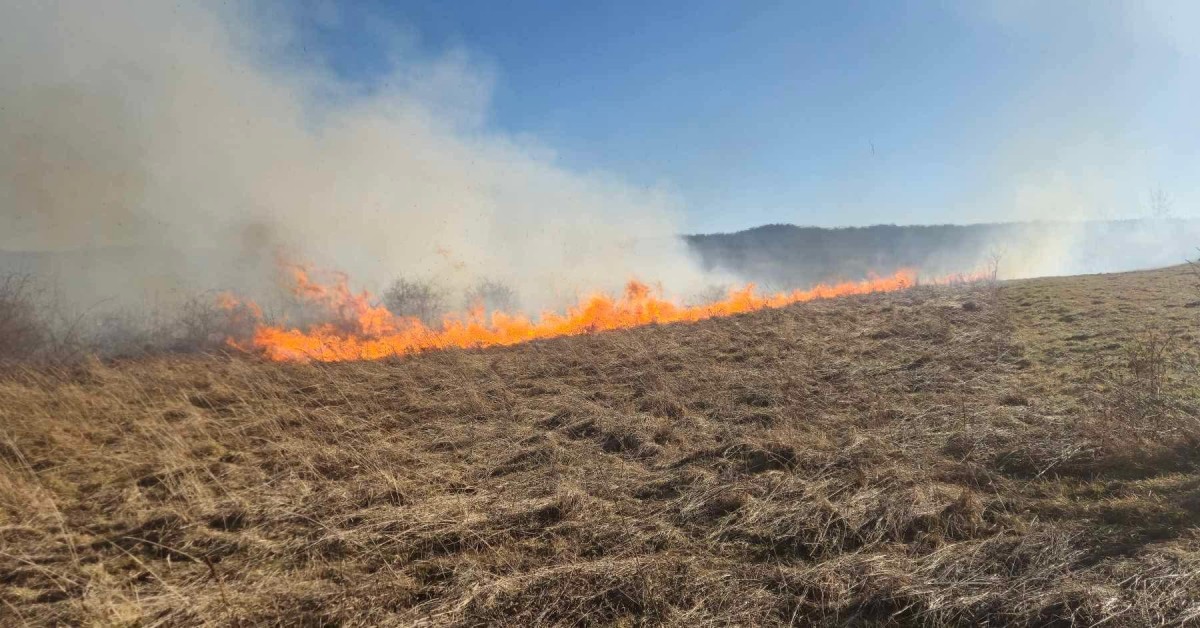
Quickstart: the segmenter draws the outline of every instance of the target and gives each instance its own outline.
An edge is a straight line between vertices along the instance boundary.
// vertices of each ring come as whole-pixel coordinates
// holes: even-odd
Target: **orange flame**
[[[864,281],[817,285],[810,289],[759,296],[753,284],[731,291],[724,300],[703,305],[683,306],[661,297],[646,284],[631,280],[620,298],[599,294],[586,297],[563,313],[545,312],[535,321],[523,315],[495,312],[488,318],[481,309],[445,317],[440,328],[430,328],[417,319],[396,316],[381,305],[372,305],[372,295],[365,291],[356,294],[349,289],[346,275],[337,272],[331,286],[313,281],[304,267],[292,265],[293,293],[307,303],[320,306],[336,320],[302,329],[258,323],[249,343],[230,339],[229,343],[237,348],[258,351],[274,361],[337,361],[378,359],[436,349],[511,345],[540,339],[633,327],[656,323],[692,322],[819,299],[902,290],[916,284],[917,273],[904,269],[888,277],[873,277]],[[983,275],[957,275],[932,282],[941,284],[980,280]],[[243,305],[226,295],[221,298],[228,309]],[[252,303],[242,310],[259,311]]]

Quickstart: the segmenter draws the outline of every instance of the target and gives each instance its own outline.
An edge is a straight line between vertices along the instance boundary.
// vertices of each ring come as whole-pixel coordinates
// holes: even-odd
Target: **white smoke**
[[[1047,3],[1030,0],[989,0],[978,4],[951,4],[970,21],[988,26],[992,35],[1012,43],[1014,59],[1035,55],[1045,60],[1021,80],[994,114],[979,119],[979,129],[1003,129],[987,153],[967,197],[959,201],[973,220],[1044,221],[1054,223],[1024,230],[1025,242],[997,242],[996,247],[1010,250],[1002,269],[1009,278],[1114,271],[1180,263],[1200,245],[1200,201],[1194,181],[1200,146],[1200,120],[1192,112],[1200,91],[1200,4],[1187,0],[1089,2],[1077,0]],[[1173,199],[1169,208],[1153,207],[1156,193]],[[1127,220],[1116,226],[1088,223],[1115,219]]]
[[[285,20],[264,27],[263,11],[200,1],[121,0],[112,2],[17,0],[0,4],[0,249],[78,251],[92,294],[224,286],[248,289],[269,275],[277,250],[295,260],[347,271],[359,284],[376,289],[398,275],[431,275],[457,286],[486,275],[516,285],[527,307],[549,306],[585,290],[614,288],[635,275],[683,293],[707,283],[678,239],[679,203],[670,191],[637,187],[601,174],[574,172],[556,163],[548,148],[489,129],[486,121],[492,77],[458,51],[430,61],[411,61],[400,48],[389,59],[392,72],[369,91],[344,83],[318,61],[282,64],[275,53],[292,37]]]

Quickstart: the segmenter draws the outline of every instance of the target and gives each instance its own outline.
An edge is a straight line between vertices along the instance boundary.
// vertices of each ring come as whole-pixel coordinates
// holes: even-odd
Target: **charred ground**
[[[243,357],[161,357],[56,370],[15,370],[0,379],[0,615],[3,623],[432,624],[965,624],[977,623],[1142,625],[1200,619],[1200,433],[1196,355],[1200,295],[1189,268],[909,292],[810,303],[722,319],[545,341],[503,349],[431,353],[395,361],[284,366]]]

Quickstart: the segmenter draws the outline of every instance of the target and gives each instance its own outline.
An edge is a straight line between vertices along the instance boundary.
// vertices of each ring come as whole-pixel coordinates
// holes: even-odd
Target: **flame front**
[[[890,276],[835,284],[821,284],[807,290],[758,295],[753,284],[729,292],[725,299],[704,305],[684,306],[664,298],[648,285],[631,280],[620,297],[597,294],[586,297],[563,313],[545,312],[535,321],[524,315],[499,312],[486,316],[481,308],[471,312],[446,316],[439,328],[428,327],[416,319],[396,316],[383,306],[374,304],[370,292],[352,293],[345,275],[337,273],[331,286],[313,281],[305,267],[290,266],[295,296],[328,312],[334,320],[303,329],[257,323],[250,342],[229,340],[235,347],[257,351],[275,361],[336,361],[377,359],[445,348],[471,348],[510,345],[541,339],[628,328],[655,323],[692,322],[819,299],[902,290],[916,284],[917,273],[904,269]],[[960,275],[932,282],[974,281],[980,276]],[[228,296],[224,298],[226,308],[236,305]],[[250,311],[259,311],[253,304],[247,304]]]

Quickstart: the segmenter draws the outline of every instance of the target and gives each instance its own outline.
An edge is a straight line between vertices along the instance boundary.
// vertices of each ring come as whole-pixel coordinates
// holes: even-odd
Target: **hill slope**
[[[485,624],[636,623],[997,623],[1142,625],[1200,618],[1200,442],[1194,369],[1198,295],[1187,268],[1151,272],[1041,280],[957,289],[929,289],[811,303],[723,319],[554,340],[495,350],[446,352],[372,363],[277,365],[246,358],[166,358],[84,367],[66,373],[18,372],[0,380],[0,595],[9,623]]]

